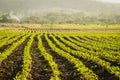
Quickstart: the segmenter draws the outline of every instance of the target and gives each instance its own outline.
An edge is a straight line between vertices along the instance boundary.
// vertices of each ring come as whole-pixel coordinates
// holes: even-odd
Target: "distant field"
[[[88,31],[87,32],[95,31],[100,32],[102,31],[103,33],[104,31],[107,32],[119,32],[120,30],[120,25],[118,24],[111,25],[107,25],[103,24],[105,25],[99,24],[83,24],[85,25],[79,24],[18,24],[10,23],[12,24],[8,23],[1,23],[0,25],[0,29],[14,30],[15,28],[15,30],[33,32],[77,32],[75,31],[80,32],[78,31],[82,32],[80,31],[84,32]]]
[[[53,80],[120,80],[120,29],[120,25],[90,25],[92,24],[86,25],[78,25],[72,24],[60,25],[56,24],[52,25],[48,24],[43,25],[33,24],[5,24],[1,23],[0,26],[1,30],[0,31],[0,80]]]

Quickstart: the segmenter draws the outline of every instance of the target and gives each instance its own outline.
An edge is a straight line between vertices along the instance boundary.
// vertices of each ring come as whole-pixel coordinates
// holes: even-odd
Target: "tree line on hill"
[[[120,24],[120,14],[109,14],[111,13],[107,14],[103,13],[99,14],[94,14],[96,15],[91,14],[87,14],[83,12],[71,14],[65,13],[61,13],[53,12],[46,14],[40,14],[36,13],[27,15],[23,15],[22,17],[16,14],[13,14],[12,12],[10,13],[0,13],[0,22],[7,23],[30,23],[45,24],[57,24],[55,23],[60,24]]]

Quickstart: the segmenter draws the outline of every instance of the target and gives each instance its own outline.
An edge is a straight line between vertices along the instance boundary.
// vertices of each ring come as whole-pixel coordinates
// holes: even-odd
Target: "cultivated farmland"
[[[102,28],[95,29],[95,28],[90,29],[89,27],[79,28],[73,27],[75,26],[74,24],[72,28],[64,27],[66,26],[61,25],[59,26],[63,26],[62,28],[57,27],[60,25],[55,25],[56,27],[51,27],[47,25],[44,25],[44,28],[34,25],[28,26],[27,24],[23,26],[16,24],[18,25],[11,25],[15,27],[14,28],[10,28],[10,30],[8,26],[11,24],[5,25],[7,24],[0,24],[3,26],[7,25],[6,26],[6,27],[2,27],[0,31],[0,80],[120,80],[120,33],[118,28],[119,24],[114,28],[110,26],[110,28],[106,28],[106,26],[101,26]]]

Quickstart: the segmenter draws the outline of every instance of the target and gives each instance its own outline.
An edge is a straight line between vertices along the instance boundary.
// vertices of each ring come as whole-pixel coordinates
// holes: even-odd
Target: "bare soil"
[[[48,61],[46,60],[45,59],[41,54],[40,50],[38,48],[38,41],[37,36],[35,36],[31,49],[31,53],[32,61],[31,66],[31,70],[30,75],[31,73],[31,78],[28,79],[31,80],[49,80],[53,72],[52,71],[51,67],[49,65]]]
[[[13,79],[19,71],[23,70],[22,69],[23,59],[22,61],[24,48],[26,44],[29,39],[30,38],[26,38],[26,40],[15,49],[11,54],[12,55],[9,55],[5,60],[4,59],[0,65],[0,80],[13,80]]]
[[[56,52],[51,49],[44,37],[42,37],[42,40],[43,44],[49,54],[50,53],[52,55],[54,60],[58,65],[59,70],[62,72],[61,76],[60,76],[62,80],[81,80],[80,77],[82,75],[78,74],[78,73],[75,67],[74,68],[74,64],[70,62],[64,57],[60,55]],[[53,39],[49,37],[50,40],[53,41],[54,45],[56,43],[52,40]],[[43,34],[43,36],[44,36],[44,35]]]

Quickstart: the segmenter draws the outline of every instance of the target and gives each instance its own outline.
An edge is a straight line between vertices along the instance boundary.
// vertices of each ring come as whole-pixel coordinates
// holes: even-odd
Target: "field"
[[[0,80],[120,80],[120,25],[108,25],[110,26],[102,25],[104,26],[98,25],[81,25],[84,26],[78,25],[59,25],[57,24],[52,27],[53,25],[48,25],[50,24],[45,25],[31,24],[32,25],[26,24],[23,25],[19,24],[0,24]],[[73,26],[69,29],[68,26]],[[97,28],[94,26],[98,26]]]

